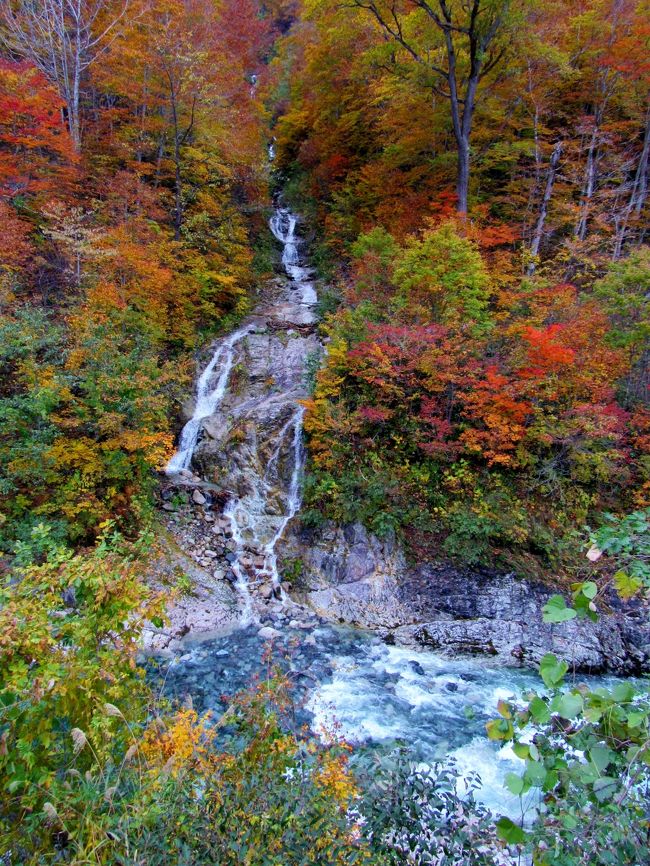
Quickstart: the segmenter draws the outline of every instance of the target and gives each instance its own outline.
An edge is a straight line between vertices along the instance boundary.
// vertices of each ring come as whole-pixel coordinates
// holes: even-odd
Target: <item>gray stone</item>
[[[195,504],[200,505],[204,505],[207,501],[205,496],[204,496],[199,489],[195,489],[192,494],[192,500]]]
[[[264,640],[270,640],[275,639],[281,637],[281,632],[274,628],[270,626],[264,626],[257,633],[260,638]]]

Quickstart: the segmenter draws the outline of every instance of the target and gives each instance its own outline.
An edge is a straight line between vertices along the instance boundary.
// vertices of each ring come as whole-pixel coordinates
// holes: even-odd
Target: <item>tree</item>
[[[2,19],[6,29],[0,32],[0,37],[9,49],[30,60],[57,88],[65,104],[68,127],[76,150],[80,148],[82,133],[80,97],[83,80],[88,69],[105,51],[116,34],[116,27],[127,11],[129,0],[119,0],[119,6],[111,0],[19,0],[15,3],[2,0]]]
[[[409,0],[403,3],[396,0],[369,0],[353,0],[353,5],[370,13],[377,21],[386,35],[404,49],[413,61],[425,69],[431,80],[427,82],[435,93],[449,102],[457,153],[457,209],[460,214],[467,213],[470,173],[470,141],[479,83],[500,65],[506,56],[508,44],[506,34],[510,9],[510,0],[472,0],[466,3],[453,0]],[[442,37],[442,48],[434,36]]]

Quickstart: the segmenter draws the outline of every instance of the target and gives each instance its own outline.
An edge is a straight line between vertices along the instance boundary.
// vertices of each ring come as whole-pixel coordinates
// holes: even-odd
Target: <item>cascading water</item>
[[[277,207],[270,220],[271,232],[283,244],[282,263],[288,278],[278,298],[269,306],[259,306],[247,324],[217,344],[211,359],[197,382],[196,404],[193,415],[182,430],[177,451],[168,463],[167,474],[173,477],[190,469],[197,449],[203,448],[204,431],[221,425],[228,435],[235,427],[244,440],[238,444],[228,443],[228,459],[221,476],[230,496],[222,516],[230,524],[231,568],[235,585],[242,599],[241,622],[245,624],[255,620],[255,607],[250,588],[268,582],[276,598],[282,597],[277,548],[289,523],[299,510],[304,454],[302,431],[304,410],[298,401],[306,396],[304,381],[305,352],[300,350],[307,339],[289,327],[293,321],[299,327],[311,327],[315,319],[312,309],[318,300],[309,269],[300,264],[297,217],[286,208]],[[253,395],[242,401],[232,382],[233,368],[246,368],[249,353],[270,347],[268,332],[278,326],[294,338],[289,341],[276,339],[275,350],[282,354],[280,375],[286,379],[284,388],[278,389],[272,376]],[[318,346],[317,338],[310,337],[310,345]]]
[[[166,672],[166,687],[179,696],[189,691],[198,709],[220,708],[220,695],[246,687],[261,664],[262,631],[258,633],[258,616],[283,630],[272,629],[290,657],[291,673],[306,701],[307,717],[315,731],[336,729],[354,743],[413,746],[413,760],[429,763],[452,755],[461,771],[479,770],[483,778],[482,799],[495,810],[516,814],[519,805],[503,792],[504,773],[519,770],[518,759],[506,749],[499,750],[485,738],[484,723],[494,712],[498,698],[532,682],[524,675],[468,660],[451,661],[435,654],[385,646],[380,639],[359,631],[322,624],[317,617],[282,597],[277,547],[301,506],[301,483],[304,465],[303,422],[307,357],[323,350],[314,331],[317,297],[310,271],[301,261],[297,218],[285,207],[277,207],[270,221],[271,232],[282,244],[282,263],[288,279],[276,280],[270,298],[262,299],[246,324],[216,345],[212,358],[198,380],[195,412],[181,433],[178,449],[166,471],[180,479],[195,462],[229,498],[222,515],[204,526],[211,539],[212,526],[225,549],[233,581],[241,599],[237,614],[241,628],[218,640],[199,643]]]
[[[167,464],[166,471],[169,476],[189,468],[198,440],[204,419],[215,413],[224,397],[232,368],[237,344],[250,333],[250,325],[236,331],[223,341],[216,349],[211,360],[197,381],[196,404],[192,418],[185,425],[181,433],[177,450]],[[216,374],[216,382],[212,385]]]

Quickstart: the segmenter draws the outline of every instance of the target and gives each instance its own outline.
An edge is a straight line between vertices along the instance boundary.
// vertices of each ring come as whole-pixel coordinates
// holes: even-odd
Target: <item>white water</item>
[[[317,303],[317,296],[313,283],[309,282],[310,269],[300,265],[297,241],[295,233],[298,218],[286,208],[277,208],[270,221],[270,227],[273,234],[284,246],[282,258],[282,263],[290,279],[295,283],[300,295],[300,302],[306,305],[313,305]]]
[[[508,747],[500,748],[488,740],[484,732],[484,722],[495,716],[498,700],[516,695],[522,687],[538,685],[534,676],[488,666],[468,659],[450,660],[431,652],[417,652],[401,647],[391,647],[376,643],[366,653],[340,654],[329,657],[334,670],[330,681],[320,683],[311,693],[307,707],[314,715],[313,728],[326,738],[330,731],[352,743],[401,744],[409,747],[415,765],[425,766],[451,758],[463,776],[476,771],[481,777],[481,788],[475,796],[496,814],[507,814],[514,819],[521,818],[522,803],[502,786],[507,772],[522,773],[523,764]],[[537,802],[536,795],[532,793],[523,806],[526,811],[534,809]],[[471,707],[471,718],[466,715],[466,709]]]
[[[267,328],[259,322],[264,317],[285,327],[295,321],[300,323],[313,321],[312,307],[318,302],[309,268],[301,266],[296,233],[297,217],[285,208],[276,208],[270,221],[271,232],[283,244],[282,263],[289,280],[274,303],[256,308],[255,319],[218,343],[210,361],[198,380],[194,413],[181,432],[178,448],[167,465],[168,475],[176,475],[190,469],[206,420],[216,415],[219,422],[236,419],[246,438],[238,445],[229,445],[229,465],[223,467],[225,482],[232,490],[223,515],[229,520],[235,549],[231,565],[242,602],[241,620],[244,625],[255,620],[255,607],[250,593],[251,583],[270,583],[278,597],[282,596],[276,549],[288,525],[300,508],[304,452],[302,433],[304,409],[298,401],[306,395],[302,384],[304,356],[288,353],[283,359],[289,379],[286,392],[278,393],[271,383],[259,393],[251,382],[251,389],[243,402],[228,390],[235,359],[241,362],[247,358],[241,351],[248,337],[266,352]],[[280,418],[280,428],[273,430],[276,416]],[[225,400],[228,408],[222,409]]]
[[[211,360],[197,381],[196,404],[192,418],[185,425],[180,436],[178,448],[167,465],[166,474],[172,475],[189,468],[197,444],[203,421],[208,417],[214,414],[224,398],[233,364],[236,345],[250,333],[250,325],[236,331],[219,344],[215,350]]]

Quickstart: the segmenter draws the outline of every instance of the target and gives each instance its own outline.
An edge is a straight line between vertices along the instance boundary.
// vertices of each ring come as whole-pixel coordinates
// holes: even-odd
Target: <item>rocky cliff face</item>
[[[494,571],[459,569],[443,562],[409,566],[399,546],[392,541],[379,541],[359,525],[296,531],[285,547],[284,558],[302,560],[302,572],[294,588],[298,598],[327,618],[376,630],[387,640],[411,646],[426,647],[450,654],[487,654],[507,665],[531,665],[551,650],[571,662],[577,671],[637,674],[650,668],[650,625],[647,609],[640,602],[625,604],[612,600],[615,609],[603,613],[598,623],[578,619],[554,626],[543,624],[542,608],[553,591],[544,585]]]

